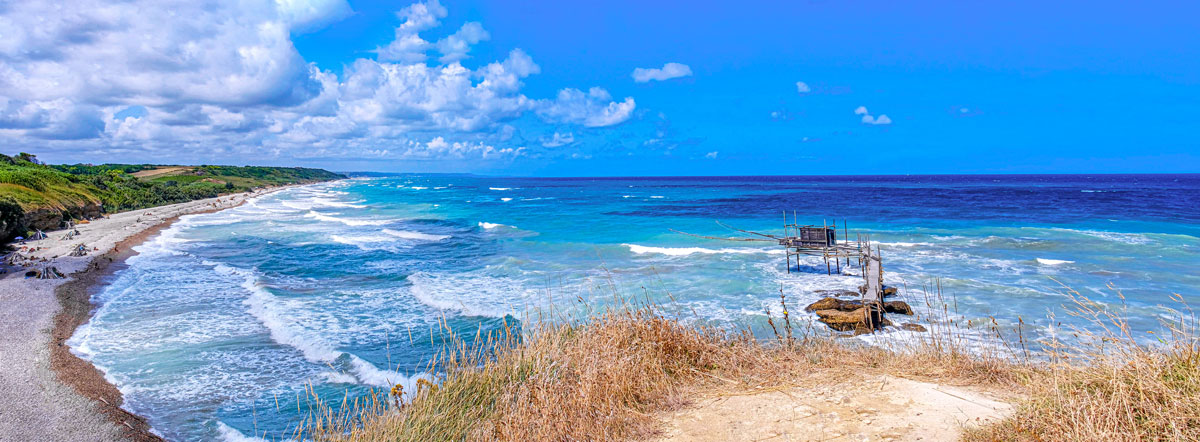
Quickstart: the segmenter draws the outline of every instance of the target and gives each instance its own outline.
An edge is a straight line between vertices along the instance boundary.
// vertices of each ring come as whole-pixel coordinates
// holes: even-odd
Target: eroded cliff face
[[[103,212],[102,207],[99,203],[93,202],[89,202],[83,205],[65,208],[66,209],[50,208],[39,208],[26,211],[25,216],[25,227],[30,230],[35,229],[46,231],[60,228],[65,220],[72,219],[89,219],[101,216]]]

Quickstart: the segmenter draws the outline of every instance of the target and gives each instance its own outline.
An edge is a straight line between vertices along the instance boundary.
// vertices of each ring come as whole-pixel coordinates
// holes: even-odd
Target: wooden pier
[[[844,220],[841,226],[843,236],[839,240],[837,223],[823,221],[821,225],[802,225],[797,222],[797,215],[793,213],[790,222],[788,214],[784,212],[783,235],[775,235],[739,229],[717,222],[722,226],[749,235],[749,237],[718,237],[698,235],[671,229],[675,232],[708,239],[736,241],[750,241],[775,242],[785,248],[785,262],[787,273],[791,274],[793,259],[798,266],[802,256],[819,256],[823,258],[828,275],[843,274],[843,263],[848,270],[854,259],[864,280],[861,292],[864,322],[872,331],[881,328],[886,322],[883,317],[885,311],[882,257],[877,247],[872,244],[870,238],[859,234],[854,242],[849,241],[849,230]]]

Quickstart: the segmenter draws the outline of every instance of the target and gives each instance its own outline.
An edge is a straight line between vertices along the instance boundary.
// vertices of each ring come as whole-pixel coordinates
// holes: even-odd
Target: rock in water
[[[884,303],[884,309],[886,313],[895,313],[907,315],[912,315],[914,314],[910,306],[906,302],[902,301],[889,301]]]
[[[928,330],[924,326],[914,323],[905,323],[900,326],[902,330],[921,332],[925,332]]]
[[[856,334],[869,333],[871,329],[866,322],[865,308],[860,307],[854,310],[847,311],[834,309],[818,310],[815,313],[819,316],[819,321],[838,331],[854,331]],[[879,326],[889,326],[893,324],[885,318]]]
[[[842,300],[831,297],[826,297],[806,307],[804,311],[811,312],[819,310],[829,310],[852,311],[862,307],[861,301],[851,300],[853,301]]]
[[[888,286],[890,287],[884,287],[882,291],[883,298],[884,297],[892,297],[897,295],[898,294],[898,290],[896,287],[892,287]]]

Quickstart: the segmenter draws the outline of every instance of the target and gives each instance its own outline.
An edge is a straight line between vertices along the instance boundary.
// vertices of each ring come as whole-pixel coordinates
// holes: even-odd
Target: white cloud
[[[547,121],[557,123],[566,123],[581,124],[588,127],[600,127],[609,126],[621,123],[629,119],[636,106],[633,97],[627,97],[621,102],[612,101],[612,96],[605,90],[594,86],[586,94],[581,90],[569,88],[560,90],[555,100],[544,100],[538,104],[538,113]]]
[[[661,69],[657,68],[635,68],[631,75],[635,82],[642,83],[648,82],[652,80],[662,81],[675,78],[691,76],[692,72],[689,66],[678,63],[671,62],[665,64]]]
[[[714,152],[710,152],[705,155],[705,158],[712,159],[716,159],[718,155],[718,152],[716,151],[712,151]]]
[[[291,36],[336,21],[352,11],[344,0],[247,0],[225,3],[179,2],[167,7],[149,0],[77,0],[68,9],[55,6],[53,2],[17,2],[0,7],[0,139],[12,147],[75,152],[141,152],[144,159],[162,159],[188,155],[245,155],[299,158],[354,158],[358,156],[401,158],[512,158],[523,155],[526,148],[501,145],[516,142],[514,122],[529,112],[557,125],[601,127],[628,121],[636,107],[632,96],[616,102],[604,89],[562,89],[554,99],[531,99],[522,93],[524,78],[540,73],[540,67],[521,49],[512,49],[505,59],[467,67],[462,65],[473,45],[491,38],[481,23],[470,22],[433,44],[419,35],[438,26],[449,12],[436,0],[413,4],[400,10],[394,40],[376,50],[377,57],[349,61],[340,76],[304,60],[292,43]],[[440,53],[437,66],[426,64],[431,51]],[[124,111],[132,106],[142,110],[134,115]],[[569,131],[558,142],[575,138]]]
[[[557,147],[574,143],[575,139],[573,133],[560,134],[559,132],[554,132],[551,137],[542,139],[541,144],[545,147]]]
[[[888,125],[892,123],[892,120],[886,115],[880,115],[877,117],[870,115],[870,114],[865,106],[859,106],[853,111],[857,115],[861,115],[861,123],[873,125]]]
[[[798,93],[802,94],[811,92],[811,89],[805,82],[801,81],[797,81],[796,84],[796,88],[797,86]]]
[[[439,41],[436,46],[443,55],[439,60],[444,63],[448,63],[462,60],[468,57],[467,53],[470,51],[470,46],[489,39],[490,35],[482,26],[479,22],[468,22],[461,27],[457,32]]]

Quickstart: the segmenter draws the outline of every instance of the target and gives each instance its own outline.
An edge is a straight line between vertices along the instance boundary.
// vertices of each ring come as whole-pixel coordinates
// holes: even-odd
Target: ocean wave
[[[916,247],[931,246],[934,244],[923,242],[875,242],[875,244],[884,246],[905,247]]]
[[[205,265],[210,265],[219,273],[243,278],[242,287],[248,291],[249,295],[243,302],[248,308],[250,314],[266,327],[272,340],[279,344],[299,350],[306,360],[313,363],[329,365],[342,359],[347,363],[359,384],[381,387],[390,387],[396,384],[403,384],[408,390],[417,379],[392,371],[379,369],[369,362],[353,354],[339,350],[316,334],[289,326],[296,321],[288,320],[291,316],[287,310],[286,303],[263,286],[254,272],[206,260]]]
[[[217,420],[217,433],[224,442],[267,442],[267,440],[259,437],[255,437],[247,436],[239,431],[227,425],[223,422]]]
[[[428,187],[418,186],[412,186],[408,188],[410,188],[414,190],[424,190],[428,189]]]
[[[384,219],[352,219],[335,217],[333,216],[315,211],[310,211],[304,216],[306,217],[328,222],[335,222],[344,224],[350,226],[374,226],[385,225],[393,222],[396,220]]]
[[[307,204],[302,202],[296,201],[281,201],[280,204],[284,206],[298,210],[311,210],[313,206],[312,204]]]
[[[509,198],[505,197],[507,198],[501,198],[501,201],[506,202],[508,202],[512,200],[514,198]]]
[[[407,239],[429,241],[438,241],[451,237],[448,235],[440,235],[430,234],[412,231],[401,231],[389,229],[383,229],[382,232],[398,238]]]
[[[695,254],[784,254],[783,250],[746,248],[732,248],[712,249],[697,247],[682,247],[678,248],[645,246],[633,244],[622,244],[635,254],[659,254],[671,256],[685,256]]]
[[[438,311],[451,311],[467,316],[502,318],[511,314],[518,315],[528,307],[536,307],[549,301],[537,291],[528,289],[519,281],[509,278],[470,274],[438,275],[425,272],[418,272],[409,276],[410,292],[417,301]]]
[[[503,191],[512,190],[512,188],[506,187],[489,187],[490,190],[497,191]]]
[[[1065,264],[1069,264],[1074,263],[1074,261],[1066,260],[1061,260],[1041,258],[1036,258],[1036,261],[1040,264],[1044,265],[1055,266]]]
[[[1135,245],[1143,245],[1155,242],[1145,234],[1106,231],[1060,228],[1051,228],[1048,230],[1063,232],[1081,234],[1113,242]]]
[[[515,228],[515,226],[494,223],[484,222],[478,222],[478,226],[484,229],[492,230],[502,228]]]

